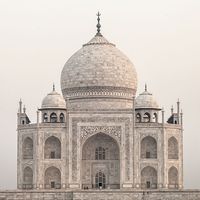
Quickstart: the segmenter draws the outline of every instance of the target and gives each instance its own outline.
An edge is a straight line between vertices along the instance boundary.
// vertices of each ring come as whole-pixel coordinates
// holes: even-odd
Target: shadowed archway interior
[[[148,166],[144,168],[141,172],[141,187],[144,189],[156,189],[157,187],[157,173],[156,169],[150,166]]]
[[[101,189],[107,188],[116,189],[120,188],[120,157],[119,153],[120,153],[118,144],[117,143],[113,138],[103,133],[99,133],[95,135],[90,137],[84,144],[82,150],[82,187],[85,188],[103,188]]]
[[[50,168],[46,169],[45,173],[45,177],[43,178],[45,178],[44,183],[45,181],[45,188],[48,189],[60,189],[61,187],[61,173],[59,169],[55,167],[48,167]]]

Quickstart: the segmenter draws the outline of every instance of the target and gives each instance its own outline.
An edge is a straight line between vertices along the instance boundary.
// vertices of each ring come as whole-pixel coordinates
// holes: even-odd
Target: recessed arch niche
[[[100,188],[104,189],[108,188],[113,189],[119,189],[120,187],[120,151],[119,146],[116,140],[110,136],[104,133],[98,133],[88,138],[84,143],[82,147],[82,188]],[[103,174],[102,179],[98,177],[98,183],[97,180],[97,174]]]

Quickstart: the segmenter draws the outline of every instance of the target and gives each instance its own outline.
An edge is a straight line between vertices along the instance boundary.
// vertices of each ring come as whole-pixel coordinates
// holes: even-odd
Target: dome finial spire
[[[145,82],[145,92],[147,92],[147,84]]]
[[[97,31],[96,36],[102,36],[102,34],[100,32],[101,25],[100,22],[100,17],[101,15],[98,10],[97,17],[97,22],[98,22],[96,26],[97,27]]]

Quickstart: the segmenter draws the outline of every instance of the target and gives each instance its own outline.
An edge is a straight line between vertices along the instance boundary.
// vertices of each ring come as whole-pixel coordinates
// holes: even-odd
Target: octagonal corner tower
[[[69,108],[74,110],[97,109],[128,109],[133,107],[133,100],[135,96],[137,88],[137,76],[135,68],[131,61],[119,50],[115,46],[115,45],[107,41],[101,34],[97,34],[95,37],[86,44],[84,44],[82,48],[69,58],[64,67],[61,74],[61,87],[63,95],[66,101],[68,98]]]

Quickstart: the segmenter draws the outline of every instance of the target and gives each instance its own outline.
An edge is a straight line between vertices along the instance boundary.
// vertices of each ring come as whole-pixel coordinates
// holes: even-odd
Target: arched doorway
[[[45,177],[43,178],[45,178],[44,183],[45,181],[45,189],[60,189],[61,187],[61,174],[59,169],[55,167],[48,167],[50,168],[46,169],[45,173]]]
[[[32,189],[33,187],[33,171],[30,167],[26,167],[23,172],[23,188],[26,189]]]
[[[28,137],[24,140],[23,145],[23,159],[33,159],[33,140],[29,137]]]
[[[157,187],[157,172],[155,168],[148,166],[144,168],[141,172],[141,188],[144,189],[156,189]]]
[[[171,167],[168,172],[168,182],[169,188],[178,188],[178,172],[177,168],[173,167]]]
[[[92,136],[88,139],[87,139],[82,148],[82,189],[87,188],[118,189],[120,188],[120,152],[119,147],[116,141],[111,137],[110,136],[103,133],[99,133]]]
[[[44,152],[44,158],[47,159],[60,159],[61,157],[61,144],[60,140],[56,137],[55,136],[51,136],[47,139],[46,139],[45,143]]]
[[[57,114],[56,113],[52,113],[50,116],[50,122],[52,123],[56,123],[57,121]]]
[[[149,113],[147,112],[146,112],[143,117],[143,122],[150,122],[151,117]]]
[[[63,123],[65,122],[65,117],[63,113],[61,113],[60,116],[60,122]]]
[[[141,158],[146,159],[156,159],[157,157],[157,144],[156,140],[152,137],[150,136],[146,136],[148,137],[143,138],[141,142]]]
[[[179,157],[178,142],[176,138],[172,136],[168,141],[168,159],[178,159]]]

